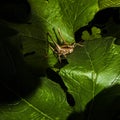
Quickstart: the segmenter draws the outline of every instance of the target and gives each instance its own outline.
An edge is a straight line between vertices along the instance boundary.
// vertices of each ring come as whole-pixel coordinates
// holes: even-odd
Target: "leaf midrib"
[[[90,62],[91,68],[92,72],[91,70],[92,78],[93,85],[93,89],[92,92],[93,90],[93,94],[92,98],[96,97],[95,96],[95,90],[96,86],[97,74],[95,70],[94,65],[92,61],[92,59],[86,47],[84,47],[86,54],[87,55]]]
[[[32,108],[36,111],[38,112],[47,118],[51,119],[49,120],[55,120],[49,116],[36,107],[34,106],[29,102],[25,99],[20,97],[22,101],[23,101]]]
[[[51,120],[55,120],[49,116],[36,107],[34,106],[29,102],[25,99],[20,96],[20,95],[10,88],[8,86],[4,85],[7,89],[11,91],[11,93],[17,96],[18,97],[29,106],[39,113],[46,117],[47,118]]]

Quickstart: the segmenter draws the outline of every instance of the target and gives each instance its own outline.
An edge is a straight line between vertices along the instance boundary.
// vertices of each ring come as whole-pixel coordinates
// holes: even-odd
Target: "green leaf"
[[[52,81],[46,77],[40,77],[40,73],[44,72],[48,66],[53,68],[57,61],[57,59],[49,48],[49,42],[52,42],[52,40],[48,39],[47,32],[49,32],[54,40],[57,41],[56,36],[52,28],[54,28],[58,36],[58,29],[60,27],[61,33],[65,40],[69,43],[75,42],[74,37],[74,32],[80,28],[88,24],[98,10],[98,0],[90,0],[92,1],[84,0],[43,0],[29,0],[31,7],[32,14],[29,23],[23,24],[8,23],[8,25],[12,27],[17,31],[19,31],[19,35],[13,37],[10,41],[13,46],[19,48],[22,43],[22,49],[24,64],[29,66],[30,72],[23,67],[21,71],[18,68],[19,75],[14,77],[15,80],[8,81],[8,84],[1,80],[1,86],[4,87],[0,89],[1,91],[5,91],[5,98],[4,97],[5,102],[0,102],[0,119],[8,120],[29,120],[64,120],[68,119],[72,112],[84,112],[86,105],[92,101],[103,89],[113,85],[119,82],[119,68],[120,50],[119,46],[114,44],[114,38],[103,38],[95,40],[86,41],[83,48],[76,47],[73,53],[67,57],[69,64],[62,68],[59,74],[62,78],[64,82],[68,89],[63,89],[62,85]],[[70,106],[65,92],[69,92],[75,100],[75,106]],[[36,77],[34,77],[33,73],[37,74],[39,78],[37,83]],[[23,64],[17,59],[17,63],[20,67]],[[11,102],[12,96],[16,101],[12,100]],[[92,115],[90,110],[89,113]],[[33,78],[31,80],[31,75]],[[54,78],[57,80],[59,78]]]
[[[69,105],[67,104],[64,92],[63,91],[58,84],[53,82],[45,77],[46,78],[41,78],[42,80],[42,85],[39,84],[39,86],[36,90],[33,95],[28,97],[29,98],[23,98],[17,94],[16,93],[15,91],[10,91],[10,94],[14,94],[15,96],[17,95],[20,99],[20,101],[17,101],[17,102],[4,105],[1,105],[0,108],[0,119],[8,120],[15,120],[13,119],[22,120],[20,119],[26,120],[30,119],[30,120],[34,119],[43,120],[57,120],[61,119],[65,120],[70,113],[71,113],[71,109]]]
[[[82,0],[80,0],[80,4],[79,5],[77,0],[71,1],[66,1],[56,0],[48,1],[44,0],[44,1],[39,0],[33,1],[35,0],[29,0],[29,2],[31,6],[31,18],[29,22],[30,24],[10,24],[12,23],[8,24],[20,32],[19,33],[18,39],[22,40],[23,50],[23,54],[25,54],[30,53],[34,51],[35,53],[34,55],[30,55],[26,57],[25,58],[26,63],[41,72],[42,72],[40,69],[41,67],[44,72],[48,65],[52,67],[56,64],[56,58],[53,54],[49,54],[48,52],[48,39],[47,32],[49,32],[55,41],[56,39],[55,35],[52,29],[54,28],[58,33],[57,29],[59,28],[63,37],[68,43],[72,43],[75,41],[74,38],[74,32],[81,27],[88,24],[88,22],[92,19],[94,15],[98,10],[98,3],[96,0],[92,0],[89,4],[86,4],[86,1]],[[50,40],[49,40],[50,43],[52,41]],[[87,19],[86,17],[87,14]]]
[[[101,38],[100,32],[101,33],[100,29],[95,27],[90,28],[92,29],[92,35],[89,34],[87,30],[85,31],[83,31],[82,36],[81,36],[83,40],[92,40],[97,38]]]
[[[99,5],[100,9],[103,9],[109,7],[119,7],[119,5],[120,1],[118,0],[99,0]]]
[[[76,110],[84,110],[88,102],[92,99],[100,92],[105,88],[106,88],[120,82],[120,73],[119,69],[120,63],[119,64],[120,56],[120,48],[119,46],[114,44],[114,38],[108,37],[109,38],[104,38],[96,40],[88,41],[85,42],[84,47],[81,48],[79,47],[76,48],[73,53],[68,56],[68,62],[69,64],[64,67],[60,70],[60,74],[62,77],[66,85],[69,89],[69,92],[74,96],[76,103],[76,107],[75,105]]]
[[[95,14],[98,10],[98,1],[96,0],[90,0],[92,1],[88,3],[90,4],[86,4],[86,1],[84,0],[76,1],[78,0],[69,1],[59,0],[60,5],[61,9],[61,14],[63,15],[63,19],[65,23],[64,22],[64,26],[68,27],[69,30],[70,28],[72,32],[74,32],[81,27],[82,27],[88,24],[89,20],[90,22],[91,20]]]

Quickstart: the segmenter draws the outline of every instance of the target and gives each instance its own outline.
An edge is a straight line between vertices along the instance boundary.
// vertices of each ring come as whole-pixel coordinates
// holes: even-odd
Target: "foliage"
[[[19,12],[16,10],[17,20],[2,16],[0,29],[4,29],[0,35],[1,39],[0,48],[1,46],[1,58],[6,59],[0,61],[3,66],[3,71],[9,70],[3,74],[0,81],[1,85],[0,88],[1,92],[0,105],[0,120],[11,120],[59,120],[87,120],[85,119],[93,120],[106,119],[112,120],[113,118],[117,119],[119,116],[119,103],[117,106],[114,102],[118,103],[120,96],[119,92],[120,88],[119,86],[120,78],[120,48],[116,41],[119,40],[119,25],[111,20],[106,22],[108,33],[104,37],[101,35],[104,29],[97,28],[96,25],[91,27],[92,35],[87,29],[82,31],[82,38],[84,38],[83,47],[78,46],[74,48],[74,52],[67,56],[62,66],[54,54],[50,49],[48,45],[53,43],[51,39],[48,39],[47,33],[49,33],[56,42],[58,42],[56,38],[61,39],[57,29],[60,29],[62,37],[70,44],[75,42],[74,34],[78,29],[88,25],[88,23],[92,20],[99,9],[107,7],[105,6],[106,0],[102,0],[102,2],[95,0],[88,1],[88,0],[44,0],[29,0],[24,6],[24,2],[20,4],[23,8],[31,13],[27,16],[27,12],[22,11],[26,17],[30,17],[30,19],[19,19]],[[12,8],[17,6],[19,4],[13,2]],[[3,6],[0,11],[6,11]],[[3,12],[2,15],[9,12]],[[10,4],[7,5],[11,8]],[[117,7],[119,6],[114,3]],[[112,3],[110,2],[110,7]],[[112,25],[114,29],[112,30]],[[55,33],[53,30],[54,27]],[[104,110],[104,112],[100,112]]]

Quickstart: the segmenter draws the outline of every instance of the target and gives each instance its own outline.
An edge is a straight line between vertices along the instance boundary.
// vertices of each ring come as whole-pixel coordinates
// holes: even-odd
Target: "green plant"
[[[1,91],[4,91],[4,94],[1,92],[2,96],[0,102],[0,120],[22,120],[68,120],[83,120],[90,119],[88,120],[110,119],[119,119],[119,103],[116,106],[115,102],[118,103],[120,94],[119,95],[120,86],[119,88],[120,76],[120,62],[120,49],[119,44],[115,44],[117,39],[119,42],[119,24],[115,22],[110,19],[104,24],[107,25],[106,29],[109,30],[105,37],[102,36],[98,36],[94,34],[98,29],[93,29],[95,24],[91,26],[92,34],[87,29],[80,34],[88,35],[87,40],[84,36],[84,47],[77,46],[74,50],[74,52],[68,55],[65,61],[64,65],[58,63],[58,59],[54,55],[49,48],[47,34],[49,32],[53,38],[53,39],[57,41],[54,33],[52,29],[55,28],[56,30],[60,27],[62,34],[67,42],[71,44],[71,43],[75,42],[74,35],[78,29],[88,25],[89,22],[93,19],[95,14],[102,8],[105,8],[103,3],[106,3],[106,1],[92,0],[91,1],[85,0],[42,0],[28,0],[31,8],[31,15],[29,20],[22,20],[22,23],[9,22],[8,18],[6,23],[2,17],[0,21],[10,27],[9,28],[4,26],[4,33],[10,33],[6,36],[0,33],[0,37],[4,40],[4,39],[8,42],[1,42],[1,48],[7,49],[4,45],[8,47],[11,52],[0,52],[6,55],[5,59],[8,59],[12,61],[13,65],[8,68],[15,68],[15,74],[13,71],[13,76],[8,77],[3,81],[1,78]],[[113,7],[112,5],[119,7],[116,3],[113,4],[109,3],[108,7]],[[112,103],[114,103],[115,105],[113,107]],[[6,73],[3,78],[8,74]],[[100,28],[102,34],[102,28]],[[11,33],[11,29],[14,31]],[[9,57],[7,57],[8,53],[9,53]],[[86,34],[85,31],[88,31]],[[81,41],[81,35],[80,38]]]

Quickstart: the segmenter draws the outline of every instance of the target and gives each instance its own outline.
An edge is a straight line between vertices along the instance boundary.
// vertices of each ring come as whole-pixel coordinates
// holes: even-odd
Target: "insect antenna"
[[[58,28],[58,33],[62,41],[61,42],[65,43],[63,44],[68,44],[62,36],[62,34],[60,30],[60,28]]]
[[[55,28],[53,28],[53,32],[54,32],[56,39],[57,37],[57,41],[60,45],[61,43],[61,42],[55,30]]]
[[[75,48],[77,46],[83,47],[85,46],[79,43],[74,43]]]
[[[59,45],[55,42],[49,32],[47,33],[51,40],[52,40],[56,47],[60,49]],[[54,50],[53,47],[52,49]],[[52,47],[52,46],[51,45],[51,47]]]

